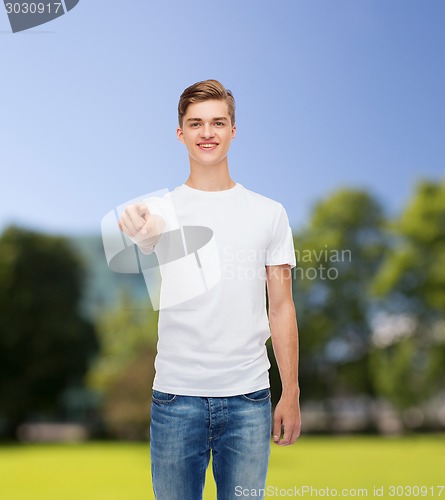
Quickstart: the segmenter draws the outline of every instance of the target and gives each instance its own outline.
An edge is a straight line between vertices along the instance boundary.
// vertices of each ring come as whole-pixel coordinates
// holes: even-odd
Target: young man
[[[263,498],[270,450],[271,429],[275,445],[292,445],[300,434],[298,367],[298,333],[291,286],[291,268],[296,265],[292,236],[286,212],[280,203],[249,190],[233,180],[229,174],[227,154],[236,132],[233,94],[214,79],[193,84],[184,91],[179,100],[177,137],[187,148],[191,172],[186,182],[168,195],[180,227],[207,228],[206,237],[197,237],[183,253],[171,249],[177,241],[165,211],[153,209],[143,203],[128,206],[119,222],[120,229],[136,242],[143,253],[157,252],[158,258],[170,253],[185,259],[194,253],[207,287],[203,293],[190,293],[189,298],[160,309],[158,329],[159,341],[153,392],[150,435],[153,487],[157,500],[200,500],[211,449],[213,469],[219,500],[250,497]],[[265,343],[271,335],[283,389],[272,420],[268,371],[269,365]],[[179,266],[176,270],[177,288],[192,288],[190,276],[181,279]],[[266,281],[269,301],[269,319],[266,310]],[[205,252],[197,247],[208,242]]]

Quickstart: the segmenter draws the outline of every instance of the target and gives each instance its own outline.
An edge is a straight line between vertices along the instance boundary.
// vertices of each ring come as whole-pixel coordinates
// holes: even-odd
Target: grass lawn
[[[383,492],[382,498],[420,497],[445,499],[445,434],[437,435],[422,435],[400,438],[366,437],[323,437],[301,436],[295,445],[288,447],[279,447],[273,444],[268,477],[266,498],[296,498],[298,491],[307,497],[334,496],[337,489],[337,496],[359,496],[378,497],[377,493]],[[151,486],[149,452],[148,444],[110,443],[86,443],[69,445],[24,445],[0,447],[0,498],[7,500],[145,500],[154,498]],[[217,498],[209,466],[204,497],[208,500]],[[399,488],[391,491],[390,486]],[[373,489],[383,487],[383,491]]]

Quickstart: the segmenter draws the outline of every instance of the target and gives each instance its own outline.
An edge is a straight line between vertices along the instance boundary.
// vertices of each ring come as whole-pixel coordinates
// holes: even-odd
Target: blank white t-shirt
[[[184,299],[183,288],[192,287],[192,276],[180,278],[181,267],[174,267],[174,287],[182,299],[159,310],[157,355],[155,362],[156,373],[152,389],[174,394],[196,396],[232,396],[251,392],[269,387],[269,363],[265,343],[271,334],[266,309],[266,265],[296,264],[292,233],[286,212],[281,203],[249,190],[237,183],[230,189],[219,191],[205,191],[192,188],[184,184],[167,194],[170,207],[174,207],[174,214],[167,215],[167,226],[154,249],[160,263],[171,261],[171,256],[178,257],[176,248],[172,250],[179,238],[169,238],[167,230],[181,229],[182,236],[187,226],[205,231],[202,240],[203,247],[194,252],[197,273],[202,272],[204,282],[207,278],[208,288],[202,293],[194,291],[192,298]],[[199,237],[193,244],[200,245]]]

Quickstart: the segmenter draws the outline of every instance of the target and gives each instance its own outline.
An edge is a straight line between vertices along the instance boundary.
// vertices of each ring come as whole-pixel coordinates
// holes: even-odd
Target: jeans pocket
[[[268,400],[271,396],[269,387],[265,389],[263,389],[256,391],[244,394],[242,394],[242,398],[243,398],[249,401],[256,402],[262,402]]]
[[[171,403],[176,399],[177,395],[169,393],[166,393],[161,391],[153,390],[152,399],[155,402],[161,404],[166,404]]]

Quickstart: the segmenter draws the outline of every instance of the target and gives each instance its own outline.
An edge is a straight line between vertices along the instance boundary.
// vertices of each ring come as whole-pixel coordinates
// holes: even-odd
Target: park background
[[[0,98],[0,163],[2,175],[0,208],[0,416],[2,489],[5,498],[78,498],[81,485],[84,499],[150,498],[147,429],[157,323],[141,276],[117,275],[108,270],[100,237],[100,220],[109,210],[137,196],[182,184],[188,176],[188,162],[182,145],[176,140],[176,103],[182,90],[195,81],[216,77],[234,92],[237,103],[237,136],[229,153],[232,179],[285,205],[293,231],[297,258],[293,288],[300,332],[303,435],[292,448],[273,447],[268,484],[280,487],[299,485],[369,488],[383,484],[435,487],[443,483],[445,411],[445,102],[444,32],[445,6],[440,0],[230,1],[218,4],[81,1],[72,11],[52,22],[25,32],[11,34],[5,10],[0,8],[1,93]],[[273,402],[279,398],[280,386],[270,347]]]

